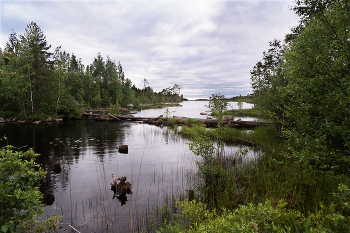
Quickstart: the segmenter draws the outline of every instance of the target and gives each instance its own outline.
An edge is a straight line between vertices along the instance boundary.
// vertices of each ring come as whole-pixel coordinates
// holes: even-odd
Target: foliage
[[[217,145],[217,156],[222,156],[224,143],[223,145],[224,122],[225,121],[224,117],[224,113],[227,109],[228,103],[224,96],[219,93],[215,94],[211,94],[213,95],[209,98],[209,103],[206,107],[210,109],[211,114],[215,116],[218,124],[217,123],[217,128],[215,131],[216,133],[216,137],[215,137]]]
[[[215,146],[214,144],[209,137],[202,134],[200,133],[206,130],[204,126],[203,125],[197,126],[199,125],[195,125],[194,127],[188,128],[186,133],[191,135],[192,142],[187,144],[189,144],[189,146],[190,150],[195,154],[202,157],[207,161],[208,161],[212,158],[215,153]]]
[[[54,226],[55,217],[41,221],[36,221],[36,216],[44,214],[41,201],[42,195],[37,186],[37,182],[47,174],[39,165],[35,163],[35,158],[39,155],[30,150],[23,152],[16,152],[12,151],[11,146],[7,146],[5,149],[1,149],[0,154],[0,182],[0,189],[2,190],[0,194],[0,211],[1,215],[0,222],[1,230],[4,232],[27,232],[29,231],[42,232],[45,228]]]
[[[325,5],[321,4],[317,5],[318,10],[307,12],[301,9],[313,9],[315,3],[301,1],[295,10],[300,14],[308,18],[307,24],[285,53],[286,61],[286,71],[288,75],[289,82],[287,90],[293,101],[288,104],[288,116],[293,127],[289,129],[288,136],[294,155],[315,168],[327,171],[331,170],[337,173],[347,173],[350,164],[349,155],[350,155],[349,124],[347,107],[350,101],[348,83],[350,78],[349,73],[350,56],[348,36],[349,25],[342,25],[350,16],[349,11],[342,1]]]
[[[119,104],[114,104],[116,105],[110,105],[109,112],[109,113],[114,115],[116,116],[120,114],[120,112],[121,108]]]
[[[216,113],[218,117],[223,114],[223,113],[227,108],[228,104],[226,98],[225,100],[225,96],[220,94],[221,93],[216,93],[218,94],[212,94],[211,98],[210,96],[209,98],[209,102],[207,106],[205,107],[209,108],[209,110],[211,113],[216,115]]]
[[[256,64],[251,72],[252,87],[254,91],[255,96],[254,103],[257,108],[261,109],[264,117],[272,119],[274,123],[275,129],[276,134],[281,135],[284,126],[285,116],[285,93],[284,89],[287,84],[287,81],[283,69],[283,48],[280,41],[275,40],[270,43],[270,49],[266,52],[263,53],[263,59]]]
[[[2,117],[15,116],[27,119],[32,115],[41,114],[52,115],[79,116],[83,107],[91,107],[96,108],[113,106],[117,104],[123,107],[127,107],[132,103],[137,110],[141,108],[141,97],[145,106],[158,106],[163,100],[179,102],[183,99],[179,94],[181,88],[176,83],[165,95],[161,92],[157,93],[153,91],[151,87],[146,87],[141,90],[132,85],[131,80],[125,77],[121,63],[113,61],[108,55],[105,60],[99,52],[91,64],[85,67],[81,60],[74,55],[61,50],[61,46],[56,47],[54,54],[49,52],[50,46],[43,32],[35,22],[31,22],[25,29],[24,35],[18,35],[14,32],[10,34],[9,40],[6,44],[4,53],[0,48],[0,113]]]
[[[349,215],[350,213],[350,189],[347,185],[343,184],[339,184],[338,188],[338,192],[332,194],[336,198],[336,202],[339,206],[340,204],[341,212],[347,215]]]
[[[289,153],[296,163],[308,169],[310,168],[337,174],[347,174],[350,167],[350,125],[348,107],[350,103],[349,92],[350,43],[349,36],[350,25],[345,22],[350,22],[350,11],[347,1],[320,1],[298,0],[293,8],[296,14],[301,17],[300,23],[286,38],[284,46],[277,40],[270,43],[271,48],[263,54],[263,60],[256,65],[251,72],[252,76],[252,85],[255,95],[256,105],[274,120],[276,133],[287,138],[290,149]]]
[[[303,214],[295,210],[286,209],[287,203],[281,200],[275,203],[269,200],[257,205],[250,204],[246,205],[241,205],[236,209],[232,211],[228,211],[224,210],[220,215],[214,211],[208,211],[207,206],[200,202],[185,200],[176,204],[178,211],[179,220],[172,224],[167,225],[165,228],[161,228],[158,232],[252,232],[295,232],[305,228],[307,232],[349,232],[349,218],[329,211],[325,206],[321,206],[321,210],[314,214],[312,214],[306,219]]]
[[[200,120],[192,119],[193,118],[188,118],[185,122],[186,125],[190,127],[196,126],[200,126],[203,125]]]
[[[238,106],[240,113],[242,111],[243,103],[243,102],[241,95],[238,99],[237,104],[237,108]]]
[[[81,105],[74,99],[74,97],[68,94],[64,95],[63,95],[59,104],[58,103],[58,108],[57,113],[64,116],[71,117],[75,116],[78,117],[83,113],[83,109]]]
[[[165,108],[167,109],[164,111],[165,118],[169,118],[171,114],[175,112],[176,111],[169,111],[169,108]]]

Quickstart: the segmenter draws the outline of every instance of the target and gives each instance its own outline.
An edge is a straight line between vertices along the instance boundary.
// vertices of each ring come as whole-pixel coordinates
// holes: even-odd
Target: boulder
[[[55,119],[55,122],[62,122],[64,120],[61,118],[57,118],[59,119]]]
[[[38,125],[41,121],[39,119],[38,121],[35,121],[32,123]]]
[[[201,112],[200,115],[207,115],[207,113],[203,112]]]
[[[120,154],[121,153],[128,154],[128,145],[121,145],[123,146],[119,146],[118,150]]]

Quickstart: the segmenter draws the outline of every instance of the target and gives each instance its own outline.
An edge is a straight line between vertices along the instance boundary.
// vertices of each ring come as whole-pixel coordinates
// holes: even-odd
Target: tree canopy
[[[350,123],[349,119],[350,93],[349,89],[350,77],[350,40],[349,36],[350,26],[350,13],[347,1],[334,1],[298,0],[293,10],[301,17],[300,24],[292,29],[292,33],[286,36],[285,44],[283,45],[276,41],[270,43],[271,48],[268,52],[264,52],[262,61],[258,62],[251,72],[252,86],[254,90],[256,104],[266,113],[272,116],[276,125],[280,125],[277,131],[287,137],[291,150],[290,155],[299,162],[321,170],[342,173],[348,172],[350,163]]]
[[[44,33],[35,22],[31,22],[25,29],[25,33],[18,36],[15,32],[11,33],[5,47],[4,51],[0,49],[0,67],[1,71],[0,82],[0,117],[7,117],[16,116],[23,119],[39,119],[46,115],[54,115],[71,117],[81,115],[83,108],[95,108],[108,107],[119,108],[131,105],[140,109],[142,96],[144,96],[143,104],[149,105],[163,102],[177,102],[180,88],[177,84],[166,93],[162,92],[156,93],[150,87],[139,89],[135,87],[130,79],[126,77],[121,63],[113,60],[108,56],[105,60],[99,52],[90,65],[85,67],[82,62],[75,54],[66,52],[59,46],[51,53],[51,46],[46,40]]]

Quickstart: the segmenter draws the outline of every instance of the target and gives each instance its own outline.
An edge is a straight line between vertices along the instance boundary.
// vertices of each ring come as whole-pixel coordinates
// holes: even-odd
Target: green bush
[[[112,105],[111,103],[109,113],[114,115],[117,116],[120,114],[121,106],[120,107],[119,103],[114,104],[116,105]]]
[[[240,232],[244,233],[267,232],[303,232],[304,229],[310,232],[349,232],[349,218],[341,215],[334,212],[334,208],[321,205],[321,209],[314,214],[310,214],[311,224],[306,228],[307,220],[303,214],[296,210],[286,209],[287,203],[281,200],[276,203],[268,200],[257,205],[250,204],[246,205],[241,205],[236,209],[232,211],[223,211],[220,215],[215,211],[209,211],[206,205],[200,202],[186,200],[182,202],[177,202],[178,217],[177,221],[162,228],[157,232],[194,232],[198,233],[223,232]]]
[[[54,226],[55,217],[41,221],[36,221],[36,216],[44,214],[43,204],[41,203],[42,195],[37,186],[37,182],[44,177],[46,173],[35,161],[35,159],[38,155],[31,149],[25,152],[13,152],[10,145],[5,148],[0,150],[0,229],[4,232],[29,232],[27,231],[41,232],[46,229]]]
[[[79,117],[81,116],[83,112],[83,108],[74,98],[74,97],[69,94],[65,94],[67,95],[63,95],[59,104],[58,107],[57,111],[58,115],[62,115],[64,116],[71,117],[75,116]]]

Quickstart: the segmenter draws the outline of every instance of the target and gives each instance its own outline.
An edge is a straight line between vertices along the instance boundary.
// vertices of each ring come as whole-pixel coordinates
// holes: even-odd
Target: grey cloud
[[[220,92],[228,96],[251,93],[250,82],[250,69],[261,59],[263,51],[268,49],[268,42],[276,38],[281,40],[292,26],[296,25],[298,20],[289,9],[291,2],[281,1],[268,2],[264,1],[193,1],[101,1],[97,2],[71,1],[63,2],[59,1],[41,2],[3,2],[1,6],[1,32],[0,45],[4,45],[12,28],[19,34],[23,34],[25,26],[31,21],[36,21],[47,37],[47,41],[54,47],[62,44],[62,49],[81,57],[84,64],[90,64],[99,51],[103,57],[110,56],[112,60],[120,61],[127,77],[131,79],[141,89],[143,77],[147,78],[155,91],[160,91],[164,88],[178,84],[183,86],[181,93],[190,98],[207,97],[216,92]]]

